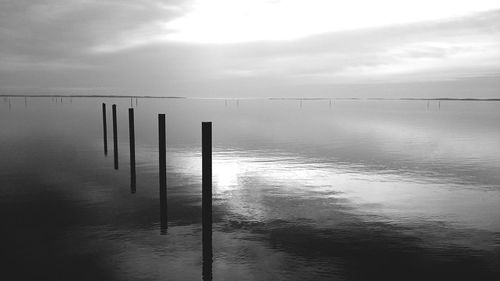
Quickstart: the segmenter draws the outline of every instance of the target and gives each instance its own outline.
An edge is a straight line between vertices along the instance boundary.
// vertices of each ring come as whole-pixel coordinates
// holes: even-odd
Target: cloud
[[[309,34],[292,40],[264,40],[226,44],[210,44],[172,40],[177,31],[168,25],[192,13],[197,7],[195,2],[178,0],[41,0],[36,2],[24,0],[4,1],[0,2],[0,82],[3,87],[76,87],[91,88],[100,87],[119,88],[135,94],[148,94],[202,96],[246,95],[285,96],[307,88],[310,95],[323,94],[330,85],[354,85],[441,81],[456,81],[462,79],[500,77],[500,10],[481,12],[450,18]],[[496,85],[490,82],[490,92],[495,90]],[[481,85],[478,81],[469,85]]]
[[[291,42],[260,43],[235,45],[222,49],[227,63],[224,68],[224,75],[245,76],[288,76],[295,81],[301,82],[305,79],[325,83],[356,83],[381,79],[384,82],[398,82],[402,79],[441,79],[460,78],[464,76],[500,73],[500,66],[497,62],[500,57],[500,36],[499,38],[500,10],[447,20],[341,32],[326,33]]]
[[[156,34],[160,23],[167,21],[179,15],[184,7],[183,1],[177,0],[170,0],[166,1],[156,0],[137,1],[129,0],[47,0],[33,1],[17,0],[15,1],[2,1],[0,5],[0,35],[1,39],[0,52],[3,61],[8,61],[12,64],[32,63],[39,64],[46,61],[49,65],[57,61],[61,64],[65,62],[73,64],[80,62],[86,56],[89,51],[101,48],[106,45],[114,45],[125,44],[137,37],[147,38],[146,34]]]

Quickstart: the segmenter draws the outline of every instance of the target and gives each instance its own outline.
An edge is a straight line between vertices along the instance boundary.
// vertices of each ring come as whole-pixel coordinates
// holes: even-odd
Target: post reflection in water
[[[212,238],[212,233],[211,228],[210,226],[210,230],[204,228],[203,231],[203,240],[202,244],[203,249],[202,250],[203,254],[202,269],[202,280],[205,281],[211,281],[212,279],[212,267],[213,259]]]

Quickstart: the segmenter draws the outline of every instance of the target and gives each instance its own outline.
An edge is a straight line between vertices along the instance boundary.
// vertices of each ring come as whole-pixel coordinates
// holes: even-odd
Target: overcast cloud
[[[220,9],[224,1],[214,1],[217,10],[201,10],[204,6],[192,1],[128,0],[42,0],[36,1],[0,0],[0,89],[4,92],[65,88],[111,89],[118,94],[145,94],[179,96],[247,96],[352,96],[397,97],[401,96],[498,97],[500,90],[500,4],[496,8],[494,1],[470,1],[476,5],[459,7],[448,14],[436,13],[419,18],[417,9],[413,19],[405,21],[389,13],[392,7],[378,6],[379,11],[388,10],[386,17],[375,16],[364,22],[355,15],[356,21],[333,21],[319,20],[313,24],[311,18],[317,10],[312,9],[301,18],[294,18],[296,30],[302,22],[305,27],[298,32],[288,32],[284,23],[295,15],[289,6],[279,6],[282,1],[259,1],[262,6],[244,6],[245,1],[238,0],[239,8]],[[270,30],[266,32],[252,16],[253,12],[257,18],[265,16]],[[247,10],[250,15],[246,22],[235,19],[233,15],[247,16]],[[283,22],[274,27],[272,19]],[[253,22],[257,25],[254,29],[248,24]],[[350,6],[349,13],[357,13]],[[361,14],[367,12],[358,7]],[[402,10],[398,15],[410,12]]]

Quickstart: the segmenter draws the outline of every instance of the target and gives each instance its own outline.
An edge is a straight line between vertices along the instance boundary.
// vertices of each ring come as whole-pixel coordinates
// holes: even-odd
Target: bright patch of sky
[[[266,40],[286,40],[295,39],[319,33],[386,26],[391,25],[444,19],[466,15],[477,12],[500,8],[500,0],[474,0],[470,1],[444,0],[421,0],[417,1],[387,0],[370,1],[366,0],[310,0],[306,1],[296,0],[199,0],[193,6],[192,10],[183,16],[167,23],[165,27],[175,32],[167,37],[174,40],[205,43],[231,43]]]

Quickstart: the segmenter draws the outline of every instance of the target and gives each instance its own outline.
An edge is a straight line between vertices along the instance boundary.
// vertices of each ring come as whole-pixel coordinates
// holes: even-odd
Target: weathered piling
[[[167,220],[167,186],[166,163],[166,129],[165,114],[158,114],[158,124],[159,146],[159,179],[160,187],[159,185],[160,203],[160,211],[161,233],[165,234],[168,227]]]
[[[203,122],[202,125],[202,228],[203,236],[202,240],[203,248],[203,280],[212,280],[212,122]]]
[[[134,117],[134,110],[133,108],[129,108],[129,133],[130,155],[130,181],[131,193],[136,193],[136,174],[135,155],[135,138]]]
[[[112,107],[113,128],[113,136],[114,156],[114,169],[118,170],[118,145],[117,126],[117,121],[116,104],[113,104]]]
[[[104,150],[104,154],[106,157],[108,153],[107,142],[107,127],[106,110],[106,104],[104,103],[102,103],[102,107],[103,125],[103,136]]]

